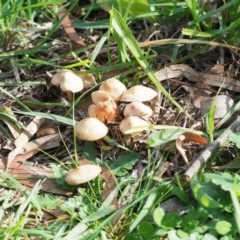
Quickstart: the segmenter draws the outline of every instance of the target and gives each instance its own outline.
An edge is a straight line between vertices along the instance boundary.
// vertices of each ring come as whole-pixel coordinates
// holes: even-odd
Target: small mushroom
[[[52,77],[51,84],[54,85],[60,85],[60,87],[62,91],[67,93],[68,100],[71,101],[72,99],[72,93],[74,93],[82,91],[83,87],[83,83],[82,79],[73,72],[71,70],[65,69],[58,72]]]
[[[92,92],[91,96],[93,103],[98,104],[100,102],[108,102],[112,101],[114,102],[110,95],[107,92],[98,90],[99,91]]]
[[[139,102],[143,102],[152,100],[153,98],[157,96],[157,92],[150,88],[144,86],[138,85],[137,85],[130,88],[122,94],[120,101],[125,102],[132,102],[136,101]]]
[[[93,104],[92,104],[88,107],[88,111],[89,117],[97,118],[99,120],[104,123],[106,120],[106,116],[105,112],[98,108],[97,105]]]
[[[100,173],[102,169],[101,168],[100,166],[96,165],[88,164],[90,165],[82,165],[68,172],[65,176],[65,181],[70,185],[77,185],[88,182],[93,179],[97,177]]]
[[[137,116],[141,117],[148,118],[151,116],[152,116],[153,112],[151,108],[150,107],[146,105],[141,102],[133,102],[131,103],[126,105],[125,110],[124,108],[123,115],[126,117],[133,116]]]
[[[99,91],[101,90],[97,91],[96,91],[91,94],[92,99],[95,104],[95,107],[94,105],[90,105],[88,109],[89,116],[98,118],[101,122],[110,121],[118,121],[121,119],[119,114],[118,107],[116,103],[108,93],[104,91]]]
[[[129,130],[134,127],[139,127],[152,125],[150,123],[144,120],[139,117],[135,116],[130,116],[128,117],[127,117],[121,121],[119,127],[121,131],[123,134],[127,134],[126,131]],[[137,134],[141,132],[140,130],[140,132],[136,132],[135,134]]]
[[[108,131],[108,128],[100,121],[97,118],[91,117],[81,120],[76,126],[76,135],[79,139],[87,141],[95,141],[100,139],[107,135]]]
[[[127,89],[125,85],[117,79],[115,78],[112,78],[105,80],[101,85],[99,89],[100,90],[110,93],[109,94],[115,102],[119,101],[122,95]]]
[[[81,73],[76,75],[78,76],[82,79],[83,83],[83,88],[85,89],[90,88],[96,85],[97,85],[95,78],[92,74],[85,73]],[[86,70],[82,70],[80,71],[84,71]]]

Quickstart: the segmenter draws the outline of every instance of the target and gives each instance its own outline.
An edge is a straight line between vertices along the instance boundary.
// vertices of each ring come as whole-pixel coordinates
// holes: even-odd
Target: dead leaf
[[[33,135],[34,135],[45,120],[44,118],[40,117],[35,117],[30,123],[23,131],[18,137],[15,141],[15,144],[16,148],[8,154],[7,161],[6,169],[10,166],[12,161],[14,160],[15,156],[19,154],[22,150],[22,149]]]
[[[19,135],[21,133],[21,129],[14,123],[10,121],[4,119],[0,119],[8,126],[9,130],[14,138],[16,139]],[[16,117],[15,116],[10,107],[7,107],[3,105],[0,105],[0,109],[3,110],[7,111],[8,113],[9,114],[10,114],[13,119],[17,121]]]
[[[201,104],[201,115],[204,116],[207,114],[212,105],[214,100],[215,100],[215,106],[214,115],[214,119],[216,119],[223,118],[229,111],[233,105],[234,103],[233,99],[228,96],[224,95],[220,95],[213,97],[208,100],[202,101]]]
[[[187,143],[192,142],[202,145],[207,145],[208,143],[207,139],[200,136],[200,135],[194,133],[188,132],[186,132],[182,134],[176,139],[176,146],[179,152],[183,158],[186,164],[189,164],[189,162],[183,146],[184,146],[184,143],[189,142]]]
[[[224,69],[224,65],[216,64],[209,70],[209,73],[214,74],[224,74],[225,70]]]
[[[206,79],[206,84],[209,86],[215,86],[225,88],[232,91],[239,92],[240,92],[240,82],[236,79],[229,77],[225,77],[220,74],[215,74],[199,72],[194,71],[192,68],[185,64],[175,64],[177,65],[172,65],[156,72],[155,73],[156,76],[159,81],[161,81],[173,78],[178,78],[183,76],[187,78],[189,81],[198,82],[200,78],[201,79]]]
[[[193,101],[194,106],[198,108],[202,107],[201,106],[201,102],[209,99],[210,97],[210,92],[206,90],[201,89],[207,87],[205,82],[206,82],[204,78],[201,82],[200,79],[194,86],[191,91],[190,95]]]
[[[208,140],[205,138],[200,136],[200,135],[190,132],[184,132],[186,133],[181,134],[185,136],[185,141],[188,142],[192,142],[202,145],[208,145]]]
[[[183,143],[186,138],[184,135],[180,135],[176,140],[176,147],[183,158],[186,164],[190,164],[189,163],[187,156],[185,152],[185,150],[183,146]]]
[[[76,50],[85,47],[86,45],[84,41],[80,39],[79,35],[77,33],[72,25],[71,21],[70,20],[68,15],[66,15],[62,20],[62,22],[61,23],[66,33],[71,40],[72,45],[72,49],[70,50]],[[67,10],[65,8],[61,8],[58,13],[58,18],[61,19],[63,17]]]

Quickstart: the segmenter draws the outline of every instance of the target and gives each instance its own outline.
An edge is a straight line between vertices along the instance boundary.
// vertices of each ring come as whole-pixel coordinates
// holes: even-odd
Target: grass
[[[188,0],[182,1],[127,1],[123,0],[92,3],[81,5],[80,1],[27,1],[0,1],[0,35],[2,39],[0,49],[0,80],[0,92],[5,96],[1,99],[3,107],[10,106],[16,119],[8,108],[1,111],[1,130],[2,158],[6,157],[14,142],[13,138],[5,122],[9,122],[23,130],[35,115],[49,120],[61,135],[62,143],[59,147],[42,151],[29,160],[39,160],[38,168],[28,168],[35,172],[43,168],[50,170],[52,174],[50,178],[29,174],[18,176],[16,172],[1,172],[0,185],[0,239],[87,239],[132,239],[238,239],[240,231],[239,212],[240,180],[238,172],[239,132],[227,132],[228,140],[211,154],[211,158],[203,165],[190,182],[184,181],[183,176],[188,166],[182,160],[176,146],[176,139],[185,133],[202,135],[209,138],[211,143],[224,131],[222,125],[238,111],[238,102],[223,119],[216,124],[214,118],[214,106],[212,106],[205,120],[201,120],[201,116],[188,100],[189,93],[183,87],[185,79],[179,84],[169,80],[160,82],[153,72],[177,63],[187,64],[199,71],[205,71],[216,63],[216,57],[224,60],[225,69],[232,64],[236,70],[233,75],[237,79],[237,62],[230,62],[238,57],[235,51],[239,49],[239,40],[240,8],[237,0],[228,1],[222,5],[212,5],[199,1]],[[142,134],[135,143],[117,131],[118,127],[110,124],[108,136],[102,140],[94,143],[77,141],[73,131],[76,123],[82,118],[80,106],[88,99],[91,92],[96,90],[102,81],[114,75],[128,86],[145,82],[161,92],[161,107],[159,121],[147,128],[140,130],[151,130],[151,134]],[[75,102],[66,104],[65,97],[57,87],[53,88],[50,83],[51,76],[56,70],[64,68],[95,75],[98,85],[76,96]],[[104,168],[106,173],[82,186],[70,186],[65,183],[64,177],[67,172],[79,164],[77,156],[84,158]],[[100,36],[96,42],[84,47],[66,51],[68,41],[62,37],[64,32],[57,14],[60,7],[67,9],[66,15],[70,14],[73,26],[79,33]],[[193,160],[206,146],[193,145],[185,146],[188,157]],[[51,27],[25,35],[33,28],[51,22]],[[47,180],[53,180],[53,188],[48,192],[42,191]],[[23,179],[36,182],[29,189]],[[31,95],[36,99],[30,100],[21,100],[25,95]],[[200,127],[196,130],[190,127],[200,120]],[[231,90],[230,95],[237,99],[237,93]],[[20,81],[15,81],[16,76],[20,76]],[[141,129],[136,127],[131,133]],[[210,87],[216,91],[225,91]],[[58,194],[53,190],[62,192]]]

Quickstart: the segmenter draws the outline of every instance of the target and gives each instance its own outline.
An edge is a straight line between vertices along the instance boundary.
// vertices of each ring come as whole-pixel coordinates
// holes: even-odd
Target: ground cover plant
[[[0,1],[0,34],[2,40],[0,44],[0,129],[1,133],[0,180],[0,239],[103,239],[223,239],[239,239],[240,221],[239,131],[240,120],[238,114],[240,106],[239,99],[239,39],[240,9],[239,0],[219,1],[167,1],[161,0],[151,1],[139,0],[97,1],[58,0]]]

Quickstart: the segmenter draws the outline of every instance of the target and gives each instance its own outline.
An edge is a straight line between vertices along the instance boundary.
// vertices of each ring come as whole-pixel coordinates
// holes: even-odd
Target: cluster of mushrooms
[[[141,126],[148,126],[151,124],[147,121],[153,114],[151,107],[143,103],[150,101],[157,96],[157,92],[145,86],[137,85],[127,89],[125,85],[117,79],[113,78],[104,81],[101,85],[98,91],[92,92],[91,96],[93,104],[89,105],[88,112],[89,116],[78,123],[76,127],[76,135],[79,139],[87,141],[96,141],[106,136],[108,132],[108,128],[104,123],[113,122],[120,122],[119,127],[120,131],[124,134],[131,128]],[[69,70],[61,70],[53,76],[51,83],[54,85],[59,85],[62,91],[67,92],[68,100],[72,100],[72,94],[81,91],[85,88],[88,88],[97,84],[91,74],[86,74],[78,75]],[[71,185],[77,185],[89,181],[99,175],[102,168],[96,165],[91,165],[82,165],[68,172],[65,177],[66,182]],[[120,113],[119,104],[121,102],[126,103],[123,113],[123,118]]]
[[[150,88],[141,85],[137,85],[127,89],[125,85],[117,79],[111,78],[102,83],[98,91],[93,92],[91,96],[93,103],[89,106],[88,111],[89,117],[82,120],[76,125],[76,134],[79,139],[87,141],[95,141],[100,139],[107,135],[108,129],[105,123],[108,122],[120,122],[119,127],[121,132],[124,134],[131,128],[139,126],[147,126],[151,124],[148,121],[149,117],[153,114],[152,108],[142,102],[150,101],[157,96],[157,92]],[[51,84],[60,86],[61,90],[67,93],[68,100],[72,100],[72,94],[81,91],[85,88],[88,88],[96,84],[95,80],[91,74],[84,74],[78,75],[70,70],[61,70],[52,77]],[[124,120],[120,115],[119,108],[119,102],[127,103],[123,111]]]
[[[148,106],[143,103],[144,102],[152,100],[153,98],[157,96],[157,92],[145,86],[137,85],[127,89],[125,85],[117,79],[113,78],[104,81],[101,85],[98,91],[93,92],[91,96],[93,103],[89,106],[88,111],[89,117],[82,120],[76,125],[77,137],[80,139],[88,141],[94,141],[102,138],[107,135],[108,129],[105,123],[108,122],[120,122],[119,127],[120,131],[124,134],[130,129],[134,127],[141,126],[147,126],[151,124],[147,120],[153,113],[152,109]],[[127,103],[123,111],[124,120],[120,115],[119,108],[119,102]]]

